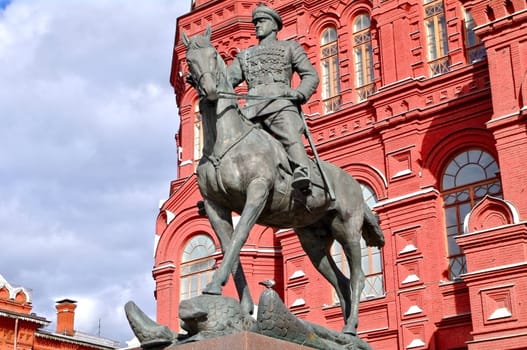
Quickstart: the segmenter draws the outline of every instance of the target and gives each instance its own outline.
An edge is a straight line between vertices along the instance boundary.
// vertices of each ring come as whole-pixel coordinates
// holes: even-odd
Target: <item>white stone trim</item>
[[[289,278],[289,280],[298,278],[303,277],[305,276],[305,272],[301,270],[297,270],[293,272],[293,273]]]
[[[439,191],[433,187],[429,187],[424,189],[414,192],[401,196],[384,200],[378,202],[372,207],[374,208],[380,206],[394,203],[407,199],[421,195],[434,192],[439,194]]]
[[[299,298],[295,300],[290,306],[291,307],[295,307],[305,305],[305,300],[303,298]]]
[[[489,316],[488,320],[492,320],[509,317],[513,315],[512,314],[511,312],[508,308],[504,307],[502,307],[497,309]]]
[[[408,309],[404,314],[405,316],[414,314],[421,313],[423,311],[420,307],[416,305],[413,305],[408,308]]]
[[[409,243],[403,249],[399,251],[399,254],[403,254],[416,251],[418,249],[413,245],[415,244]]]
[[[494,272],[506,269],[518,267],[525,266],[527,267],[527,262],[518,262],[520,263],[516,263],[498,266],[493,267],[485,269],[478,270],[466,273],[462,275],[461,276],[461,277],[468,276],[477,275],[477,274]]]
[[[4,288],[4,286],[7,290],[9,294],[9,298],[13,300],[16,299],[16,295],[21,292],[25,294],[27,303],[32,303],[32,295],[31,290],[27,289],[23,287],[18,287],[12,286],[0,273],[0,289]]]
[[[418,276],[414,274],[410,274],[400,283],[405,284],[416,282],[420,280]]]
[[[176,266],[176,265],[172,263],[166,263],[168,264],[164,264],[160,266],[153,268],[152,271],[153,272],[161,270],[168,268],[174,268],[175,270]]]
[[[426,345],[423,340],[416,338],[417,339],[413,339],[406,347],[407,349],[412,348],[421,347]]]
[[[171,223],[176,217],[176,215],[172,212],[168,210],[165,210],[166,216],[166,223],[167,225]]]

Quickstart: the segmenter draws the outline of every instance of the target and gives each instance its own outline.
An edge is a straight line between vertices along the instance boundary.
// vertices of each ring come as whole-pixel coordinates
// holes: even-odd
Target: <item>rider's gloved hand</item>
[[[284,96],[292,98],[293,101],[297,103],[301,103],[305,102],[305,98],[304,95],[297,90],[293,89],[290,88],[284,92]]]

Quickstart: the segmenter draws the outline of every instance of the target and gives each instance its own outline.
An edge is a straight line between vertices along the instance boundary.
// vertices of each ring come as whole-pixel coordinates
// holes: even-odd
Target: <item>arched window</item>
[[[194,144],[193,154],[194,168],[196,168],[202,156],[203,140],[203,135],[202,118],[199,107],[199,103],[196,102],[194,106],[194,123],[193,146]]]
[[[480,61],[486,57],[486,50],[478,36],[475,34],[474,29],[476,25],[472,16],[469,12],[463,9],[464,16],[465,38],[465,42],[467,58],[468,62],[472,63]]]
[[[207,235],[203,234],[199,234],[190,239],[185,246],[181,259],[180,290],[180,300],[188,299],[201,294],[201,290],[205,287],[207,283],[211,281],[215,260],[212,256],[215,252],[215,246],[213,240]]]
[[[384,294],[384,283],[382,257],[380,250],[376,247],[368,247],[363,239],[361,239],[362,268],[365,275],[365,286],[361,296],[361,301],[383,296]],[[331,254],[337,265],[345,275],[349,277],[349,267],[342,247],[336,240],[331,247]],[[375,194],[370,186],[361,183],[364,200],[370,208],[376,204],[377,199]],[[334,291],[333,300],[338,303],[338,297]]]
[[[449,71],[449,67],[447,39],[446,23],[444,5],[442,0],[424,0],[425,5],[424,8],[425,16],[424,20],[426,32],[427,49],[430,73],[433,76],[445,73]]]
[[[370,29],[371,23],[369,15],[365,14],[358,15],[353,23],[353,37],[355,73],[355,80],[358,102],[367,99],[374,91],[374,86],[373,81],[374,77],[373,64],[373,54],[371,40],[371,31]]]
[[[472,149],[458,153],[448,164],[442,175],[441,188],[445,213],[450,279],[455,281],[461,274],[466,273],[466,264],[465,257],[454,238],[463,233],[463,222],[465,217],[470,211],[484,196],[489,195],[500,198],[502,197],[502,189],[499,174],[498,164],[490,154],[480,149]]]
[[[321,71],[323,110],[324,115],[338,110],[341,104],[340,97],[340,79],[338,53],[337,32],[334,27],[328,27],[322,34],[320,43],[321,51]]]

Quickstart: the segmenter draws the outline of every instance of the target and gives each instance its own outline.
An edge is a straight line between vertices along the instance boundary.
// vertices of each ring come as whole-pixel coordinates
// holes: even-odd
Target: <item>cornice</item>
[[[460,235],[455,238],[459,245],[469,252],[478,249],[485,249],[485,247],[491,246],[495,247],[501,245],[507,245],[514,241],[523,241],[527,242],[527,222],[521,222],[521,223],[505,225],[473,232],[467,233]]]
[[[444,75],[428,79],[420,79],[406,78],[395,83],[384,86],[367,100],[358,104],[350,104],[346,107],[336,112],[321,116],[317,115],[307,116],[307,123],[319,150],[323,153],[325,149],[330,150],[342,144],[348,144],[354,140],[362,139],[388,131],[393,132],[399,126],[417,122],[423,129],[428,127],[427,123],[431,117],[435,119],[453,114],[459,115],[460,108],[470,109],[468,116],[478,115],[473,108],[484,109],[491,111],[490,86],[486,64],[478,64],[459,69]]]
[[[377,202],[374,208],[376,212],[388,212],[396,207],[407,207],[410,203],[421,202],[428,200],[435,200],[439,195],[439,191],[433,187],[429,187],[415,192],[409,193],[405,195],[397,197],[391,198]]]
[[[244,1],[209,1],[188,13],[178,18],[177,23],[176,37],[180,38],[180,31],[185,31],[188,36],[197,34],[205,29],[209,23],[215,29],[227,26],[231,23],[245,22],[250,24],[251,20],[252,8],[259,2],[255,0],[246,0]]]
[[[378,91],[369,97],[374,108],[378,110],[384,106],[405,100],[411,100],[417,97],[418,104],[414,106],[408,105],[409,109],[424,108],[428,108],[427,106],[433,105],[445,100],[456,100],[480,90],[488,90],[490,85],[487,62],[480,62],[476,64],[465,66],[441,75],[429,78],[422,77],[412,78],[409,77],[387,85],[380,87]],[[432,98],[440,92],[444,92],[436,99]]]
[[[159,210],[168,210],[172,212],[178,211],[180,207],[184,204],[186,199],[199,192],[197,184],[197,178],[196,174],[193,174],[183,179],[183,183],[175,190],[165,202]]]
[[[460,276],[467,283],[471,284],[476,282],[480,282],[487,283],[491,280],[504,280],[509,281],[514,278],[514,275],[526,275],[527,267],[527,262],[522,262],[511,264],[498,266],[486,269],[469,272]]]
[[[484,23],[479,25],[474,29],[477,35],[481,37],[483,41],[487,44],[496,45],[501,43],[501,39],[503,32],[516,30],[519,26],[527,24],[527,8],[495,20]],[[494,43],[493,39],[497,39]],[[520,36],[520,33],[516,34]]]
[[[52,323],[43,317],[42,317],[31,314],[26,314],[20,313],[4,310],[0,310],[0,317],[5,317],[22,320],[25,321],[37,324],[41,326],[46,326]]]
[[[438,322],[434,322],[437,327],[443,328],[458,327],[463,324],[469,325],[470,324],[471,325],[472,318],[471,317],[471,313],[463,313],[465,314],[461,314],[449,316],[443,318]]]

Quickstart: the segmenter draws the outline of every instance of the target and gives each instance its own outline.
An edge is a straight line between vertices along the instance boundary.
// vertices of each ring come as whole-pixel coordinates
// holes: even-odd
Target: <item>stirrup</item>
[[[296,189],[302,190],[306,190],[308,189],[311,182],[306,170],[302,168],[298,168],[294,170],[293,176],[292,187]]]

